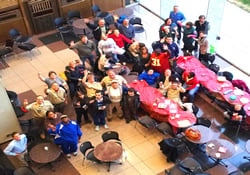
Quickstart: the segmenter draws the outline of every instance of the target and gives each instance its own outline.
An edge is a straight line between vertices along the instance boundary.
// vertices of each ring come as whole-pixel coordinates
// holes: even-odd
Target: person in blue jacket
[[[69,159],[71,156],[71,154],[72,152],[75,157],[77,154],[77,148],[78,140],[80,140],[82,133],[79,126],[75,121],[71,121],[68,117],[67,115],[63,115],[59,118],[61,118],[61,123],[56,125],[56,127],[52,128],[51,128],[47,131],[50,133],[55,133],[56,135],[54,140],[55,144],[60,145],[64,154],[66,154]]]
[[[154,70],[150,68],[148,69],[139,75],[138,79],[141,80],[145,80],[148,84],[149,85],[153,87],[156,87],[156,84],[158,77],[159,79],[160,73],[154,72]]]

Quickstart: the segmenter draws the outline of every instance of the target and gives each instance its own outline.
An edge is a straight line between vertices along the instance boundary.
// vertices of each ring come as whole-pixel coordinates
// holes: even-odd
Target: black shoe
[[[130,120],[126,120],[127,125],[129,122],[130,124]]]
[[[107,121],[109,121],[109,122],[113,120],[108,118]]]
[[[92,123],[92,120],[86,120],[85,123]]]

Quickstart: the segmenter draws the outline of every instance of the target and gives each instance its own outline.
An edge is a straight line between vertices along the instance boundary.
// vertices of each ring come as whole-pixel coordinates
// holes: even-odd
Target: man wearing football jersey
[[[155,49],[154,47],[154,51],[151,55],[150,61],[149,61],[148,65],[156,72],[161,73],[165,73],[163,72],[167,69],[170,69],[169,61],[170,55],[170,53],[168,49],[167,48],[166,52],[161,52],[161,48],[160,47],[156,47]]]

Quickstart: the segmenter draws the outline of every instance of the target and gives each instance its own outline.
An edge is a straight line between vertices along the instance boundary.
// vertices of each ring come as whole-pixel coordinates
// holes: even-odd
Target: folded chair
[[[84,161],[85,159],[95,162],[100,163],[100,162],[94,155],[94,147],[91,142],[87,141],[85,142],[83,142],[80,146],[80,150],[83,155],[83,158],[82,165],[84,165]]]
[[[146,39],[147,37],[146,30],[144,29],[141,18],[137,17],[133,17],[135,18],[131,18],[129,21],[130,24],[133,25],[135,32],[136,33],[143,33],[144,31]]]

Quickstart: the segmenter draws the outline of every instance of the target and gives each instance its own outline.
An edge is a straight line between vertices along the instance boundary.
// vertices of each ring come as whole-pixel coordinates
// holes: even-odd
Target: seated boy
[[[139,75],[138,79],[141,80],[145,80],[150,86],[155,87],[156,87],[156,83],[158,78],[159,78],[160,74],[156,72],[154,72],[154,70],[150,68],[148,69],[141,74]]]

